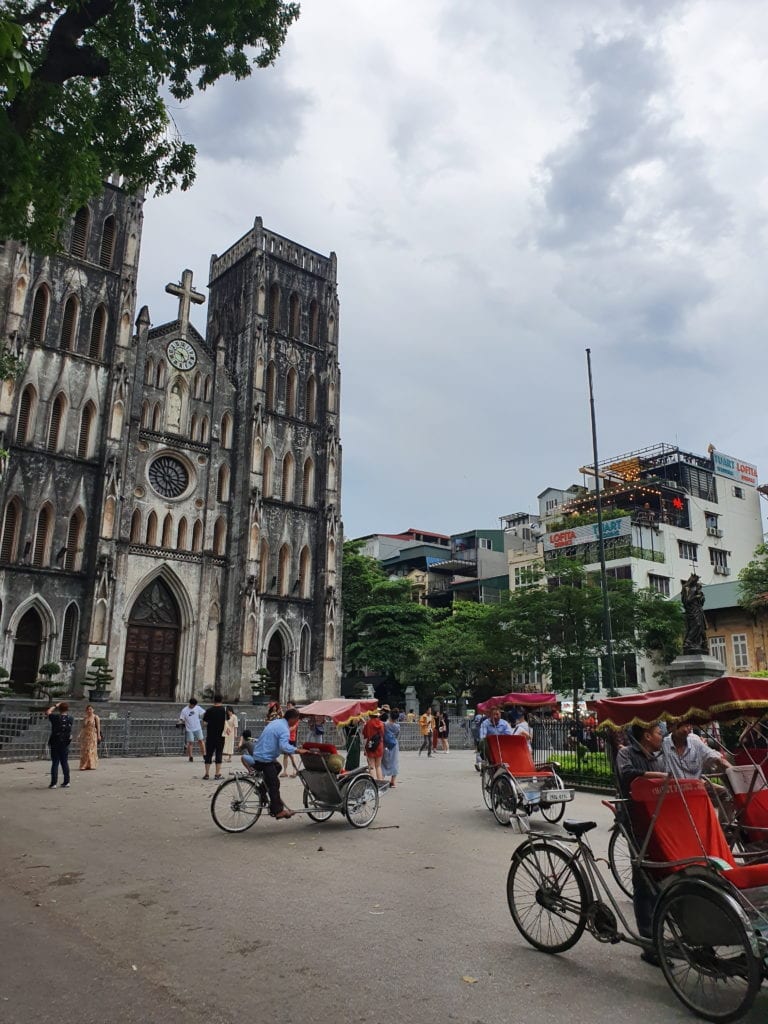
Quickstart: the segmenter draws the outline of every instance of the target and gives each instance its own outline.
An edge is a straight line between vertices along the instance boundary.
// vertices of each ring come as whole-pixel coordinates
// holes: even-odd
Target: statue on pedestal
[[[693,571],[682,587],[681,598],[685,612],[685,633],[683,643],[683,654],[709,654],[706,636],[706,625],[704,613],[704,595],[700,577]]]

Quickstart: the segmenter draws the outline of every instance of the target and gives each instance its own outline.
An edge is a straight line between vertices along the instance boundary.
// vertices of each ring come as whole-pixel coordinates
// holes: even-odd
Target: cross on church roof
[[[181,338],[186,338],[189,324],[190,303],[201,304],[205,302],[205,296],[192,288],[193,271],[185,269],[182,275],[181,284],[168,283],[164,291],[179,297],[179,333]]]

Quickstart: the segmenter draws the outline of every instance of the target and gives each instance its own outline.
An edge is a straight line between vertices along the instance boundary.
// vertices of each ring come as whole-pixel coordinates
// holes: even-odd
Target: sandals
[[[223,779],[223,775],[219,774],[217,775],[215,775],[214,778],[215,781],[219,781]]]

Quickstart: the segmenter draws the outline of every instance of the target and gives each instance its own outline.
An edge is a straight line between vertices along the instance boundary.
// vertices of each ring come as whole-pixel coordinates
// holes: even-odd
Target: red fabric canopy
[[[315,716],[329,718],[339,725],[343,725],[354,719],[369,715],[376,711],[378,704],[377,699],[363,699],[359,700],[339,698],[334,698],[313,702],[298,709],[302,716]]]
[[[621,697],[598,700],[596,706],[599,724],[619,729],[635,724],[647,725],[659,720],[676,721],[688,719],[703,723],[716,719],[722,723],[742,719],[758,719],[768,712],[768,679],[723,676],[706,682],[662,689]]]
[[[554,693],[510,693],[505,695],[492,697],[476,706],[479,713],[487,713],[496,708],[517,705],[530,708],[550,707],[556,705],[557,699]]]

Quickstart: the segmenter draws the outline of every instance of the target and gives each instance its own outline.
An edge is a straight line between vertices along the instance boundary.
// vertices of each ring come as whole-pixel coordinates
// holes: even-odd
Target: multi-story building
[[[9,456],[0,484],[2,531],[0,538],[0,658],[19,690],[33,683],[42,662],[59,661],[63,679],[79,684],[91,659],[106,656],[115,674],[113,699],[181,700],[213,684],[232,697],[247,695],[258,668],[268,668],[275,692],[294,699],[334,694],[339,690],[340,613],[337,605],[341,555],[338,330],[335,255],[324,256],[264,229],[260,218],[246,235],[210,264],[208,322],[205,337],[189,321],[190,304],[206,300],[192,288],[191,271],[166,289],[178,298],[178,318],[153,328],[145,306],[133,325],[142,216],[142,202],[113,184],[72,219],[61,254],[43,258],[12,242],[0,247],[0,330],[23,361],[23,372],[0,395],[0,431]]]
[[[739,604],[739,585],[736,580],[724,582],[703,587],[705,602],[704,608],[707,627],[707,638],[710,655],[717,658],[725,667],[727,675],[750,675],[768,670],[768,608],[759,608],[753,612],[746,609]]]

